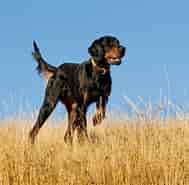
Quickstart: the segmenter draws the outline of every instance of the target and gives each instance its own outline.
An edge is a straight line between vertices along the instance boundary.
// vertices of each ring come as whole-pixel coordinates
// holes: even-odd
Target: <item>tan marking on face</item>
[[[54,74],[52,72],[46,71],[42,73],[45,80],[46,78],[47,82]]]
[[[112,61],[110,60],[114,61],[113,60],[117,61],[121,59],[121,52],[120,48],[114,47],[112,47],[109,51],[105,53],[105,59],[106,57],[107,61]]]

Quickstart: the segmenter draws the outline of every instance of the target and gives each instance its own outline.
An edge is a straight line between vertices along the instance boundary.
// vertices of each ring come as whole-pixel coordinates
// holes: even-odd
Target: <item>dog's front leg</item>
[[[93,117],[93,125],[96,126],[96,125],[101,123],[105,117],[106,115],[106,106],[108,102],[108,97],[100,96],[98,102],[96,104],[96,113]]]

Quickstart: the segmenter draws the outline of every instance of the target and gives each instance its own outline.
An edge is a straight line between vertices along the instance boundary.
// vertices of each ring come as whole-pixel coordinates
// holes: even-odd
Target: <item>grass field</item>
[[[159,121],[124,120],[117,120],[105,121],[102,125],[95,128],[89,127],[90,138],[91,142],[82,146],[78,145],[76,140],[73,147],[66,146],[63,139],[65,130],[64,124],[59,124],[54,128],[50,120],[41,131],[35,145],[31,146],[28,142],[28,131],[34,121],[28,120],[5,120],[0,122],[0,185],[93,185],[106,185],[123,185],[189,185],[189,121],[169,120],[165,122]]]

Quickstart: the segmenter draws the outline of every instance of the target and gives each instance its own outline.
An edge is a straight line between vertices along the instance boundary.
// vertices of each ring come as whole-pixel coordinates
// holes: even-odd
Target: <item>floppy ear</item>
[[[93,57],[95,61],[99,61],[103,60],[104,56],[104,51],[103,46],[102,46],[100,41],[99,40],[95,40],[88,49],[89,54]]]

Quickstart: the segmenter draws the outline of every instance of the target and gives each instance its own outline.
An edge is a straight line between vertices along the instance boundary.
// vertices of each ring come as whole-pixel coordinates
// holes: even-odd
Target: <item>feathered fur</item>
[[[32,54],[34,58],[38,65],[36,68],[36,69],[38,73],[38,74],[42,75],[45,79],[49,80],[56,72],[57,70],[57,68],[47,63],[43,58],[38,47],[36,42],[34,40],[33,43],[34,52],[32,52]]]

